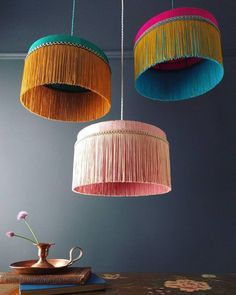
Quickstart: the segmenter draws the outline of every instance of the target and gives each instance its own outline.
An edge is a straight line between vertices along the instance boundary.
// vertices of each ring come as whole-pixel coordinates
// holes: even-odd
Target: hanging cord
[[[71,27],[71,36],[75,35],[74,34],[74,30],[75,18],[75,14],[76,0],[73,0],[72,14]]]
[[[174,9],[174,0],[172,0],[172,9]]]
[[[121,120],[123,120],[124,104],[124,0],[121,0]]]

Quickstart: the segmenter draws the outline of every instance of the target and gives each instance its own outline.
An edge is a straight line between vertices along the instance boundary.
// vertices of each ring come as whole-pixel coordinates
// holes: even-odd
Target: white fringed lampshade
[[[108,121],[94,124],[87,127],[80,131],[75,144],[72,189],[74,192],[88,195],[107,196],[143,196],[163,194],[171,190],[169,146],[165,133],[160,129],[152,125],[135,121],[121,121]]]

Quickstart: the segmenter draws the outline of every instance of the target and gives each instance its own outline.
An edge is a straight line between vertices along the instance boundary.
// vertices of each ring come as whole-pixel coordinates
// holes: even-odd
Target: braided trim
[[[136,131],[130,130],[119,129],[115,130],[112,130],[99,132],[91,134],[81,138],[82,139],[77,139],[75,145],[80,142],[86,139],[88,139],[92,137],[98,136],[111,135],[132,135],[147,136],[155,139],[160,140],[164,142],[169,145],[169,142],[165,139],[159,136],[151,134],[147,132],[143,131]]]
[[[212,22],[208,19],[204,18],[200,16],[196,16],[192,15],[193,16],[189,15],[191,16],[179,16],[170,18],[159,22],[150,27],[145,31],[143,33],[136,41],[134,45],[134,47],[136,47],[138,42],[147,34],[153,29],[159,26],[163,25],[167,23],[176,21],[177,20],[198,20],[203,21],[212,25],[216,28],[219,33],[220,33],[218,26],[217,26]]]
[[[105,63],[109,65],[109,64],[108,60],[107,60],[101,55],[97,52],[88,47],[84,46],[80,44],[77,44],[69,42],[59,41],[61,42],[47,42],[40,45],[36,47],[32,50],[26,55],[26,58],[32,53],[37,50],[43,47],[54,45],[68,45],[77,47],[82,48],[89,51],[93,53],[103,60]]]

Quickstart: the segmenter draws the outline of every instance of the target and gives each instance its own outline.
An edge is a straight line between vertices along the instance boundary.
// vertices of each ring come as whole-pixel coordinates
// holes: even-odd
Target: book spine
[[[88,271],[88,269],[81,274],[81,282],[80,282],[82,285],[85,284],[91,275],[91,267]]]
[[[55,276],[25,276],[27,275],[22,276],[16,275],[17,276],[11,275],[7,276],[0,276],[0,284],[63,284],[83,284],[87,281],[88,275],[81,276],[75,275],[70,275],[69,277]]]

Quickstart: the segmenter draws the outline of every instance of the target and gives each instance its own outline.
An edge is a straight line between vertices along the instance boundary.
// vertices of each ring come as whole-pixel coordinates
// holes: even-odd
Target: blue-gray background
[[[29,219],[43,241],[52,241],[57,244],[51,251],[51,256],[65,258],[71,246],[80,245],[86,254],[80,264],[90,265],[97,271],[139,271],[150,272],[154,271],[209,272],[232,272],[236,270],[236,198],[233,171],[235,167],[235,104],[236,94],[235,71],[236,65],[235,20],[236,0],[219,1],[205,0],[176,0],[176,6],[195,6],[208,9],[216,15],[221,27],[224,52],[225,76],[221,84],[209,93],[196,99],[174,103],[163,103],[150,101],[140,96],[135,92],[133,82],[133,60],[128,58],[125,62],[125,119],[144,121],[158,126],[167,132],[171,147],[172,182],[173,188],[171,193],[158,197],[127,199],[105,199],[75,195],[71,190],[73,147],[78,131],[89,124],[71,124],[52,122],[32,115],[21,106],[19,98],[23,60],[0,60],[0,270],[6,270],[11,262],[36,257],[36,252],[31,245],[24,241],[5,238],[5,231],[12,229],[20,233],[27,233],[24,224],[16,221],[16,215],[19,210],[27,210],[30,214]],[[1,1],[0,18],[0,53],[24,53],[33,41],[44,35],[58,33],[68,33],[70,28],[71,1],[37,0]],[[120,0],[80,0],[77,12],[76,32],[106,50],[118,50],[120,45]],[[125,50],[132,50],[132,41],[140,25],[153,15],[169,8],[171,0],[127,0],[125,14]],[[120,71],[119,59],[112,59],[111,64],[113,75],[113,101],[111,113],[102,120],[119,119]]]

